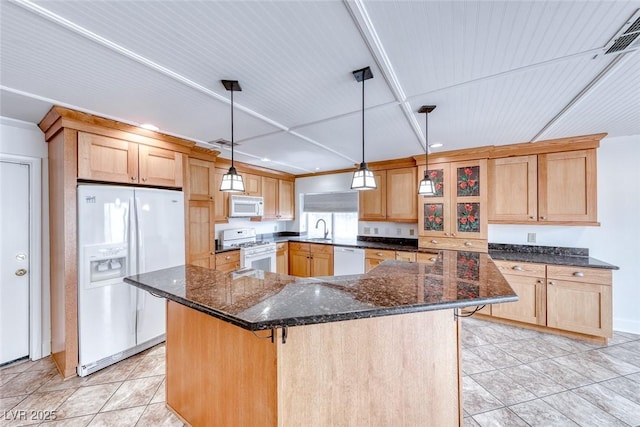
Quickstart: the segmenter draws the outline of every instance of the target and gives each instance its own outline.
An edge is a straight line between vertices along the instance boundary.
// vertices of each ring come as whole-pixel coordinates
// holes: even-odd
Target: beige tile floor
[[[640,426],[640,336],[617,332],[607,347],[470,318],[463,321],[463,372],[464,426]],[[165,407],[164,384],[165,345],[160,345],[89,376],[61,381],[49,357],[33,362],[20,362],[0,369],[0,426],[38,425],[57,426],[180,426],[184,425]],[[55,411],[56,421],[43,422],[24,418],[46,415],[46,411]]]

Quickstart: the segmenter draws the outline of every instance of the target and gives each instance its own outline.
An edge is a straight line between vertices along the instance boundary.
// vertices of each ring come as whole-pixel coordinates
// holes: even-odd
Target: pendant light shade
[[[238,81],[232,80],[222,80],[221,82],[228,91],[231,91],[231,166],[227,174],[223,175],[220,187],[220,191],[229,192],[244,192],[245,188],[242,176],[238,174],[234,166],[234,107],[233,109],[234,103],[233,92],[242,90]]]
[[[420,181],[418,191],[419,195],[431,196],[435,194],[434,186],[428,174],[428,151],[429,147],[428,138],[428,114],[434,110],[437,106],[425,106],[427,105],[421,107],[418,111],[420,113],[425,113],[425,167],[424,178]]]
[[[366,80],[373,78],[373,77],[370,67],[365,67],[365,68],[353,71],[353,75],[358,82],[362,82],[362,161],[360,164],[359,169],[354,172],[354,175],[352,180],[351,189],[358,190],[368,190],[377,188],[373,173],[369,170],[365,161],[364,150],[365,137],[364,136],[364,101],[365,89],[364,84]]]

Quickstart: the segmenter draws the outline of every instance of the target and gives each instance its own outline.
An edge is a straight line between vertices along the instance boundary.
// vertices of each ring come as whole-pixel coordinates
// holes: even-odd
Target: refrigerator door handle
[[[137,243],[136,247],[137,251],[136,253],[137,263],[137,273],[141,273],[146,272],[144,259],[145,261],[144,253],[145,249],[144,238],[144,221],[141,220],[140,210],[141,208],[140,203],[140,199],[137,197],[135,197],[135,218],[137,233]]]

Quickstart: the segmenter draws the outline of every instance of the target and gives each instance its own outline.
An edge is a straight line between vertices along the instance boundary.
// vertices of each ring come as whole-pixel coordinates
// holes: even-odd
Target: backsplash
[[[375,222],[369,221],[358,221],[358,236],[372,236],[397,238],[416,239],[418,238],[418,228],[417,224],[407,223]]]
[[[589,257],[589,248],[577,248],[553,246],[522,245],[515,244],[489,243],[489,250],[505,252],[523,253],[562,256],[576,256]]]

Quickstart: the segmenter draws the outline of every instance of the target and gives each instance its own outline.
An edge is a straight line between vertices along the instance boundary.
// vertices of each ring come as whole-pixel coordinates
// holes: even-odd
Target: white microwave
[[[264,202],[263,197],[236,195],[230,195],[229,200],[229,217],[259,217],[263,215]]]

